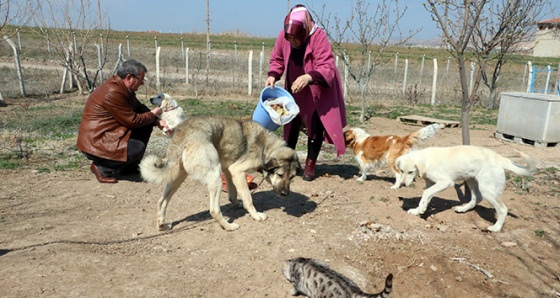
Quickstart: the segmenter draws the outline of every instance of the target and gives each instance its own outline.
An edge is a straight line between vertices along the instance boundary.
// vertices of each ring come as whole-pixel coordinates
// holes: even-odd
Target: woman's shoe
[[[315,160],[307,159],[306,160],[305,167],[303,176],[303,180],[306,181],[310,181],[314,180],[315,176],[315,168],[316,162]]]

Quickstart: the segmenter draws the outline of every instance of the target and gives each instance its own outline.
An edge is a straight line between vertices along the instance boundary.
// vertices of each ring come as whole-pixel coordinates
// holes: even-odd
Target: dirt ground
[[[318,259],[352,279],[366,292],[381,291],[387,273],[394,273],[393,297],[560,297],[560,196],[560,172],[545,169],[555,166],[560,169],[560,147],[542,148],[494,139],[495,126],[476,126],[471,129],[471,144],[488,147],[519,162],[513,149],[521,150],[536,158],[539,170],[526,191],[519,179],[509,179],[503,198],[510,211],[501,233],[489,233],[482,231],[495,222],[495,211],[485,202],[466,214],[456,214],[452,208],[460,203],[455,189],[449,189],[434,198],[426,215],[418,218],[405,212],[419,203],[424,181],[418,181],[411,187],[392,190],[393,174],[385,167],[363,183],[356,181],[358,169],[349,152],[339,159],[333,158],[333,148],[327,145],[318,164],[319,179],[307,183],[298,176],[293,180],[292,193],[285,199],[275,196],[260,174],[254,173],[258,187],[253,192],[255,207],[269,216],[265,222],[254,222],[244,210],[231,208],[224,192],[222,196],[222,212],[241,227],[235,232],[225,232],[208,214],[208,191],[198,183],[187,180],[170,203],[167,219],[175,225],[169,233],[156,230],[156,202],[164,186],[141,182],[136,176],[112,185],[98,184],[85,162],[81,170],[43,173],[30,170],[0,171],[0,297],[290,297],[291,286],[281,274],[283,260],[300,256]],[[406,134],[420,128],[393,120],[373,118],[362,126],[372,134]],[[445,128],[435,139],[420,146],[445,146],[461,144],[461,128]]]

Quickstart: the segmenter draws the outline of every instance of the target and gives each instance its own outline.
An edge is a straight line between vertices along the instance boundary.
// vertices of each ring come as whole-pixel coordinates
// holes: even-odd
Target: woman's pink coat
[[[325,141],[334,145],[338,156],[342,155],[346,150],[343,132],[343,127],[346,126],[346,115],[342,87],[339,72],[335,65],[331,45],[325,33],[321,28],[317,27],[311,36],[309,37],[304,56],[304,70],[306,74],[312,71],[318,71],[324,78],[329,88],[323,87],[315,84],[309,85],[313,98],[313,102],[326,132]],[[282,75],[286,70],[291,51],[291,45],[284,37],[283,29],[278,36],[270,59],[270,71]],[[287,139],[290,128],[290,122],[284,126],[284,138]]]

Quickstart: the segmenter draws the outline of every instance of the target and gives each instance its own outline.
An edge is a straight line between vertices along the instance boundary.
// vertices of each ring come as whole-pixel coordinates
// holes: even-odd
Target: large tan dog
[[[222,188],[221,174],[224,173],[230,202],[240,207],[241,203],[237,198],[238,193],[243,206],[255,221],[263,221],[268,217],[263,213],[257,212],[253,204],[251,194],[246,181],[247,173],[254,171],[262,171],[266,179],[271,183],[276,194],[283,196],[289,195],[291,181],[300,167],[296,152],[287,146],[283,140],[252,120],[242,121],[226,117],[210,116],[208,117],[191,117],[175,128],[174,134],[165,159],[152,155],[145,157],[140,164],[140,170],[143,178],[149,182],[162,183],[166,185],[157,205],[158,212],[157,223],[159,230],[171,229],[171,224],[165,224],[165,212],[170,199],[187,177],[200,181],[207,186],[210,200],[210,214],[224,229],[230,231],[238,229],[238,225],[227,221],[221,213],[219,201]]]
[[[463,145],[450,147],[433,147],[411,152],[396,159],[396,166],[401,172],[402,177],[400,180],[404,182],[406,186],[410,185],[417,175],[425,179],[426,186],[418,207],[408,210],[408,214],[420,215],[425,212],[432,197],[436,194],[450,187],[454,186],[456,181],[465,181],[472,193],[471,201],[455,208],[456,212],[463,213],[475,207],[482,199],[486,199],[495,209],[497,213],[497,222],[488,228],[489,231],[497,232],[501,230],[507,215],[508,209],[500,199],[506,183],[505,170],[511,171],[518,175],[531,176],[536,169],[535,161],[528,155],[516,150],[518,154],[526,160],[528,166],[522,167],[505,158],[489,149],[480,147]]]
[[[349,128],[344,133],[346,146],[353,149],[353,153],[356,161],[360,167],[361,176],[356,180],[364,182],[367,178],[367,173],[376,167],[388,164],[396,178],[395,184],[390,189],[397,189],[403,183],[400,179],[400,173],[395,166],[395,160],[400,156],[407,153],[416,145],[424,141],[433,137],[445,125],[436,123],[427,126],[417,131],[404,136],[391,135],[379,136],[373,136],[367,133],[362,128]]]

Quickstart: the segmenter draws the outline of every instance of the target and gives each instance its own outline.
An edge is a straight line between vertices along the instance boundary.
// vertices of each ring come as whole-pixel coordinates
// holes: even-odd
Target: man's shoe
[[[99,183],[117,183],[118,181],[116,178],[112,177],[105,176],[98,168],[97,166],[92,163],[90,167],[91,172],[95,175]]]
[[[315,168],[316,162],[315,160],[307,159],[306,160],[305,167],[303,177],[302,177],[304,181],[310,181],[314,180],[315,176]]]

